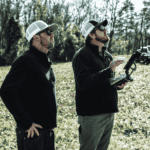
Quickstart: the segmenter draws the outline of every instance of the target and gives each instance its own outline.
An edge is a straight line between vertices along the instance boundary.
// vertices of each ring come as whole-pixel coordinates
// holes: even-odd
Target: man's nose
[[[54,37],[54,33],[52,31],[51,36],[52,37]]]
[[[104,34],[106,37],[106,31],[108,30],[104,29]]]

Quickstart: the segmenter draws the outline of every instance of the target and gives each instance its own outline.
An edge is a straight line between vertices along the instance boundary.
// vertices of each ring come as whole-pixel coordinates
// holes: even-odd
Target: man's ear
[[[95,34],[93,33],[89,33],[89,35],[91,38],[95,38]]]
[[[34,35],[33,38],[35,41],[40,41],[40,36],[38,35]]]

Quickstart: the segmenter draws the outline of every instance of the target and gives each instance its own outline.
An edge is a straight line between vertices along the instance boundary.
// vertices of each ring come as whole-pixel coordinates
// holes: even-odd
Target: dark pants
[[[78,123],[80,124],[79,129],[79,134],[80,150],[107,150],[109,144],[112,131],[113,127],[114,119],[114,113],[106,113],[108,114],[103,114],[91,116],[78,116]],[[18,150],[55,150],[55,146],[54,131],[52,130],[45,130],[38,128],[37,128],[39,132],[39,136],[37,136],[35,132],[33,138],[27,138],[28,133],[21,129],[17,127],[16,130],[17,136],[17,140]]]

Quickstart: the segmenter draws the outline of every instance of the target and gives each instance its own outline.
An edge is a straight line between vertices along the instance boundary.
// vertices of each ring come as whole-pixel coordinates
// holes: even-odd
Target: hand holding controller
[[[125,57],[119,57],[119,58],[112,61],[111,60],[110,66],[113,71],[114,72],[115,72],[115,68],[120,65],[120,64],[125,63]]]

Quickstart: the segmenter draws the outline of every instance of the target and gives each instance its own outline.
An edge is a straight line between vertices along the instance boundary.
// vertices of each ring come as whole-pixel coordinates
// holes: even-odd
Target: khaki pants
[[[113,127],[114,119],[114,113],[106,113],[108,114],[103,114],[91,116],[78,116],[78,123],[80,124],[79,129],[79,135],[80,149],[78,150],[107,150],[109,144],[112,131]],[[17,127],[16,129],[17,139],[18,150],[55,150],[55,146],[54,131],[52,130],[44,130],[39,128],[35,128],[39,131],[39,136],[36,135],[36,132],[33,137],[34,138],[27,138],[27,132],[24,132],[26,131],[22,129]]]

